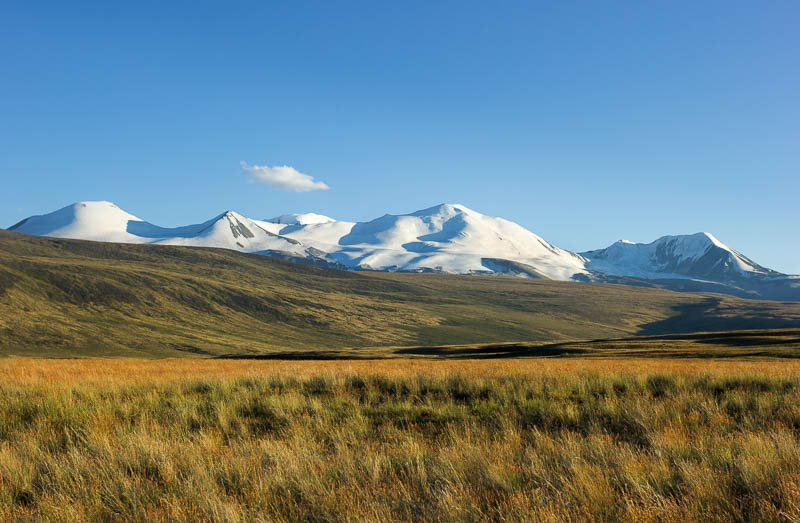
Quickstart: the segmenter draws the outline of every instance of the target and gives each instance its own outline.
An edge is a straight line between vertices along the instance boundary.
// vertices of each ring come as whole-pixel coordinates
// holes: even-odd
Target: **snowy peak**
[[[245,251],[275,250],[285,252],[302,252],[300,242],[279,236],[261,228],[257,223],[234,211],[227,211],[206,222],[174,228],[160,227],[143,220],[106,201],[79,202],[49,214],[31,217],[13,226],[13,230],[24,233],[57,237],[125,243],[142,243],[230,248]]]
[[[229,210],[217,217],[203,232],[208,231],[204,236],[226,236],[229,234],[235,240],[246,241],[255,238],[259,233],[259,228],[252,223],[249,219],[238,213]]]
[[[366,222],[357,223],[346,237],[342,238],[339,243],[343,245],[379,245],[385,248],[396,249],[404,249],[406,245],[421,241],[432,243],[451,243],[461,237],[469,237],[470,227],[475,224],[475,219],[483,216],[462,206],[451,204],[441,204],[433,207],[406,214],[396,215],[387,214],[379,218]]]
[[[429,208],[423,209],[409,214],[410,216],[429,217],[435,217],[448,218],[460,214],[475,214],[480,215],[480,214],[463,205],[459,204],[442,203]]]
[[[654,242],[669,249],[671,255],[683,259],[696,259],[706,254],[710,248],[717,247],[732,252],[732,250],[717,240],[714,236],[707,232],[702,232],[688,235],[666,236],[660,238]]]
[[[134,230],[130,225],[127,230],[134,232],[142,239],[142,243],[154,243],[174,245],[217,247],[225,248],[247,252],[272,251],[301,255],[305,254],[304,249],[300,242],[292,239],[283,237],[263,227],[259,223],[235,211],[229,210],[206,222],[198,224],[173,228],[164,228],[153,226],[149,229]]]
[[[556,247],[519,225],[504,219],[486,216],[461,204],[445,203],[406,214],[384,216],[370,221],[358,223],[340,221],[315,213],[289,214],[263,221],[253,220],[231,209],[203,223],[173,228],[158,227],[127,213],[110,202],[84,202],[44,216],[31,218],[14,227],[18,231],[44,235],[132,243],[148,243],[218,247],[300,258],[312,257],[315,263],[324,261],[338,267],[399,271],[429,271],[467,274],[500,272],[565,280],[577,275],[588,276],[582,257]]]
[[[573,253],[554,247],[535,234],[517,224],[504,219],[486,216],[459,204],[442,204],[403,215],[385,215],[372,221],[355,224],[349,233],[339,240],[339,245],[347,247],[337,255],[337,261],[346,265],[355,264],[372,267],[391,267],[395,270],[419,271],[428,269],[464,273],[497,272],[499,267],[509,268],[508,264],[498,264],[495,260],[510,260],[535,268],[537,274],[556,279],[569,279],[578,274],[584,274],[583,259]]]
[[[582,253],[589,261],[587,269],[613,275],[651,278],[656,277],[691,277],[709,279],[719,281],[726,281],[757,276],[780,276],[779,273],[763,267],[729,247],[707,232],[686,235],[664,236],[648,244],[619,241],[604,249]]]
[[[723,243],[708,232],[662,237],[648,244],[619,240],[607,248],[578,254],[556,247],[517,223],[501,218],[484,215],[461,204],[445,203],[405,214],[387,215],[365,222],[340,221],[315,213],[286,214],[267,220],[254,220],[233,210],[226,211],[205,222],[178,227],[160,227],[127,212],[111,202],[77,202],[52,213],[28,218],[10,228],[22,233],[99,241],[213,247],[277,256],[293,260],[346,269],[474,274],[508,274],[526,277],[623,283],[668,287],[678,290],[725,292],[741,296],[800,300],[800,277],[792,278],[763,267]]]
[[[9,229],[30,234],[69,238],[79,238],[88,240],[125,242],[129,240],[130,236],[127,232],[127,223],[132,222],[145,222],[108,201],[83,201],[65,207],[49,214],[32,216],[14,225]]]
[[[656,241],[656,260],[670,268],[685,268],[689,274],[707,277],[767,275],[774,272],[759,265],[721,242],[708,232],[703,232],[690,235],[680,236],[665,236]]]

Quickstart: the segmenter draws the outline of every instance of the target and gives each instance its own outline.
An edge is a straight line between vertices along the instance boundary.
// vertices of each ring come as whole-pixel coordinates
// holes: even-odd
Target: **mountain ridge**
[[[764,267],[724,244],[709,232],[663,236],[650,243],[637,243],[621,240],[605,248],[576,253],[557,247],[519,224],[499,217],[486,216],[461,204],[444,203],[405,214],[389,214],[364,222],[341,221],[315,213],[287,214],[264,220],[255,220],[233,210],[226,211],[205,222],[174,228],[160,227],[131,214],[109,201],[74,203],[49,214],[28,217],[9,229],[36,235],[111,242],[216,247],[280,257],[294,261],[342,269],[399,272],[437,272],[461,274],[499,274],[547,279],[621,283],[684,290],[688,288],[728,293],[738,296],[784,300],[800,300],[800,279]]]

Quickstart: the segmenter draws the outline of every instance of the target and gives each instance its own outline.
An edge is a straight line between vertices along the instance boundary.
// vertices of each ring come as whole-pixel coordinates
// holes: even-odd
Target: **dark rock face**
[[[234,238],[238,238],[240,235],[246,238],[254,238],[255,236],[252,231],[251,231],[235,217],[229,214],[226,217],[229,223]]]
[[[781,274],[761,266],[739,253],[729,251],[716,245],[711,245],[701,257],[694,259],[686,259],[675,255],[675,240],[669,240],[656,245],[653,261],[659,272],[678,274],[720,281],[737,280],[750,277],[741,273],[738,269],[734,256],[753,267],[755,276],[781,276]]]

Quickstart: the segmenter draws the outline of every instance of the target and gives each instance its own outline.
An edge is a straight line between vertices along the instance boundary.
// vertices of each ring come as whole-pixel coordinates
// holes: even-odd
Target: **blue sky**
[[[452,202],[518,222],[560,247],[578,251],[603,247],[620,238],[648,242],[662,235],[707,231],[760,263],[785,272],[800,273],[800,4],[794,1],[612,2],[127,2],[5,2],[0,5],[0,226],[9,226],[27,215],[49,212],[79,200],[106,199],[143,218],[166,227],[205,220],[229,208],[255,218],[310,211],[356,221]],[[292,191],[250,181],[240,162],[253,166],[288,166],[329,186],[329,190]]]

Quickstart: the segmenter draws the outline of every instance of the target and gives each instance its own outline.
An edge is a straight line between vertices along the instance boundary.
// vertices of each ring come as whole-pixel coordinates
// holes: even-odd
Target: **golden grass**
[[[125,360],[112,359],[48,360],[0,359],[0,520],[240,521],[245,520],[633,520],[798,520],[800,514],[800,361],[570,359],[313,361]]]
[[[651,374],[729,376],[800,377],[800,360],[764,359],[760,360],[712,359],[604,358],[586,358],[463,360],[395,359],[357,360],[235,360],[166,358],[157,360],[92,358],[66,359],[0,358],[0,382],[7,386],[36,386],[71,387],[88,385],[119,386],[193,382],[199,380],[225,380],[250,378],[291,377],[302,379],[350,375],[410,378],[420,375],[435,377],[478,377],[486,379],[508,376],[526,376],[533,379],[544,376]]]

